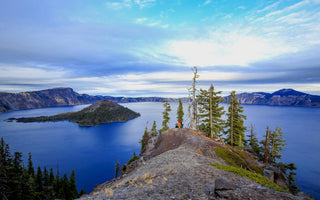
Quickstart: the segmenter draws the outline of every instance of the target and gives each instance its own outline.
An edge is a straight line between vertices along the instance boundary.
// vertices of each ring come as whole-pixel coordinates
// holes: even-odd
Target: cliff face
[[[272,93],[265,93],[261,92],[253,93],[242,93],[237,95],[238,99],[241,104],[245,104],[266,105],[270,105],[291,106],[295,106],[316,107],[320,107],[320,96],[312,95],[296,91],[292,89],[283,89]],[[229,97],[225,97],[226,100]]]
[[[156,97],[145,97],[129,98],[123,97],[101,96],[92,96],[85,94],[79,94],[76,92],[74,92],[72,88],[53,88],[55,89],[50,89],[38,91],[28,92],[14,93],[0,92],[0,113],[5,112],[17,110],[28,109],[49,107],[56,106],[79,105],[84,104],[88,104],[93,103],[100,100],[111,100],[118,103],[137,102],[161,102],[166,98]],[[176,101],[178,100],[173,98],[168,101]]]
[[[232,148],[216,141],[208,138],[197,132],[190,129],[179,129],[175,128],[167,131],[157,136],[150,138],[146,149],[139,159],[127,165],[125,170],[120,177],[97,186],[91,194],[83,196],[79,199],[85,200],[102,199],[202,199],[206,200],[211,199],[304,199],[285,192],[279,192],[271,188],[262,187],[260,184],[251,180],[209,165],[212,163],[228,165],[223,159],[216,155],[214,148],[227,148],[233,152]],[[253,160],[251,164],[257,164]]]
[[[10,93],[0,92],[0,113],[14,110],[18,110],[36,108],[40,108],[54,106],[77,105],[90,103],[99,100],[103,98],[88,96],[90,95],[81,95],[75,92],[70,88],[56,88],[52,89],[38,91],[28,92],[14,93]]]

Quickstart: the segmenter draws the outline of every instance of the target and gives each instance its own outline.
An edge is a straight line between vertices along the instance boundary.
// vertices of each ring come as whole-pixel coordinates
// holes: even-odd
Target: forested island
[[[87,107],[82,110],[77,112],[73,112],[63,113],[57,115],[51,116],[45,116],[22,118],[9,118],[8,121],[12,121],[23,122],[27,123],[28,122],[37,122],[56,121],[60,121],[67,120],[75,122],[80,126],[96,126],[102,123],[121,122],[127,121],[140,116],[140,114],[133,111],[114,102],[110,100],[101,100]]]

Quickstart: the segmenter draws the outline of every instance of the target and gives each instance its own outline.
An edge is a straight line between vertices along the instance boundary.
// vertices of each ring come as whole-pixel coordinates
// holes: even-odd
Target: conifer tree
[[[76,185],[76,178],[75,171],[73,168],[72,171],[70,175],[69,187],[71,195],[71,199],[75,199],[79,197],[78,192]]]
[[[120,164],[118,160],[117,163],[115,165],[115,178],[117,178],[120,170]]]
[[[228,100],[228,106],[229,104],[227,115],[226,127],[227,129],[225,133],[227,136],[227,140],[226,138],[227,143],[228,143],[233,146],[236,144],[242,146],[244,142],[245,144],[244,135],[245,130],[246,132],[246,128],[244,125],[244,121],[247,117],[241,113],[243,113],[243,108],[240,104],[236,96],[235,91],[232,91]],[[241,139],[241,142],[238,141]]]
[[[151,130],[151,134],[152,136],[156,136],[158,134],[156,122],[154,119],[153,124]]]
[[[214,138],[218,137],[223,130],[223,127],[224,121],[221,117],[225,112],[223,106],[220,106],[220,103],[224,100],[218,95],[222,92],[220,91],[216,92],[214,89],[213,85],[211,85],[207,92],[207,90],[200,89],[200,94],[197,95],[198,103],[198,116],[199,120],[203,120],[202,121],[199,128],[206,132],[208,137]]]
[[[283,150],[283,148],[282,147],[286,145],[285,141],[283,138],[283,132],[279,126],[277,126],[275,130],[275,131],[272,132],[270,136],[270,149],[271,147],[270,156],[270,162],[275,163],[276,161],[276,159],[280,159],[281,157],[280,151],[281,153]]]
[[[256,136],[256,133],[254,129],[255,129],[253,125],[254,124],[251,124],[250,133],[248,136],[249,140],[249,144],[250,146],[258,157],[260,159],[262,159],[261,151],[261,147],[259,145],[258,140]]]
[[[181,121],[182,124],[183,121],[184,112],[183,109],[183,105],[181,99],[179,99],[179,103],[177,111],[177,121]]]
[[[33,165],[31,152],[29,152],[28,155],[29,155],[28,160],[28,174],[32,177],[34,177],[34,172],[35,174],[34,170],[34,166]]]
[[[162,112],[163,114],[162,129],[161,128],[160,133],[169,129],[168,125],[169,119],[170,121],[169,112],[171,111],[171,107],[167,100],[164,100],[163,103],[163,107],[166,109]]]
[[[147,144],[150,137],[147,129],[147,124],[145,128],[144,134],[140,142],[141,144],[141,154],[145,151],[146,147]]]

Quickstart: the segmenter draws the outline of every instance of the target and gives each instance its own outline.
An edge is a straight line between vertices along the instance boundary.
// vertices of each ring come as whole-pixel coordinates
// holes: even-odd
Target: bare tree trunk
[[[192,88],[191,90],[192,94],[192,100],[191,105],[192,109],[190,119],[190,123],[191,129],[192,129],[196,130],[197,128],[197,110],[196,93],[196,86],[195,88],[196,82],[196,78],[200,77],[199,76],[198,74],[197,76],[197,69],[195,66],[193,69],[194,74]],[[189,107],[190,109],[190,106]]]
[[[212,103],[212,99],[213,93],[212,89],[213,91],[213,87],[211,84],[210,91],[210,114],[209,118],[210,122],[211,138],[215,137],[214,136],[213,129],[213,116]]]
[[[270,148],[269,150],[270,135],[270,131],[268,125],[267,127],[266,134],[265,145],[264,160],[264,164],[268,164],[269,156],[269,152]]]

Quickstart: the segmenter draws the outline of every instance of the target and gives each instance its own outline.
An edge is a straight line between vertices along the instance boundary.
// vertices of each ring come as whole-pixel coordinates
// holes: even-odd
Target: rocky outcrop
[[[271,93],[256,92],[252,93],[242,93],[237,95],[237,99],[238,98],[240,103],[243,104],[266,105],[290,106],[318,107],[320,107],[320,96],[307,94],[305,93],[299,92],[292,89],[284,89]],[[225,97],[226,100],[229,97]]]
[[[188,129],[180,129],[176,128],[167,131],[157,136],[150,139],[147,145],[146,151],[141,155],[139,159],[129,164],[126,170],[120,177],[97,186],[91,194],[80,197],[82,200],[105,199],[201,199],[205,200],[212,199],[304,199],[285,192],[278,192],[271,188],[264,187],[257,183],[251,180],[217,168],[208,164],[213,163],[228,165],[225,161],[215,154],[214,147],[232,148],[208,138],[198,132]]]

